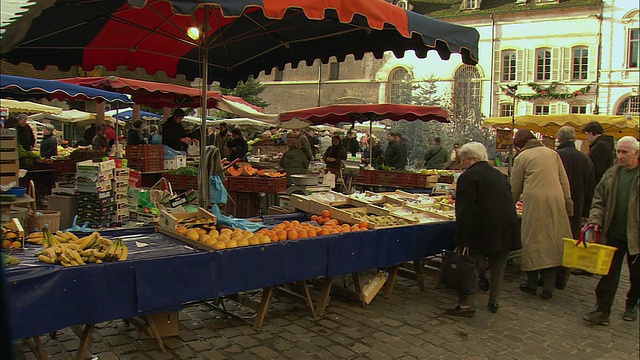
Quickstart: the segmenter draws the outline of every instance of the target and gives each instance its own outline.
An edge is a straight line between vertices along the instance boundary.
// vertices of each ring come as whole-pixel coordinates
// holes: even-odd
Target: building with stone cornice
[[[476,28],[480,34],[479,51],[479,63],[475,67],[462,64],[459,56],[453,55],[449,61],[442,61],[435,52],[429,52],[425,59],[420,59],[409,52],[400,60],[390,54],[378,60],[369,55],[359,62],[351,58],[339,63],[334,60],[322,65],[317,61],[310,67],[303,63],[294,69],[288,65],[282,72],[275,69],[269,75],[262,73],[259,79],[267,88],[262,96],[270,105],[266,111],[277,112],[300,108],[326,105],[338,102],[363,102],[367,103],[400,102],[411,87],[433,77],[442,95],[451,94],[454,80],[466,81],[465,92],[480,101],[481,116],[502,116],[526,114],[555,114],[578,113],[611,114],[640,114],[638,51],[638,2],[634,0],[440,0],[411,1],[398,0],[393,2],[425,15],[453,23]],[[542,97],[533,101],[517,101],[514,108],[514,100],[503,92],[506,85],[518,85],[518,94],[523,95],[536,93],[527,84],[532,82],[545,89],[553,83],[557,83],[554,93],[560,95],[561,99]],[[588,86],[589,91],[581,95],[569,95]]]

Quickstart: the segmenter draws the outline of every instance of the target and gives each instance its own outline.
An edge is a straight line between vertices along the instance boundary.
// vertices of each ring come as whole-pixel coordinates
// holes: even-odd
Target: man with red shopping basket
[[[617,141],[616,154],[618,163],[607,170],[596,187],[588,222],[597,230],[602,230],[601,237],[601,243],[619,248],[614,255],[608,274],[601,278],[596,288],[596,309],[583,317],[593,324],[608,325],[611,309],[619,281],[622,263],[626,254],[630,277],[630,288],[627,294],[626,307],[623,317],[624,321],[634,321],[637,317],[637,308],[640,297],[640,247],[639,214],[640,203],[639,196],[640,181],[639,176],[640,170],[638,166],[639,147],[638,142],[634,137],[626,136]]]

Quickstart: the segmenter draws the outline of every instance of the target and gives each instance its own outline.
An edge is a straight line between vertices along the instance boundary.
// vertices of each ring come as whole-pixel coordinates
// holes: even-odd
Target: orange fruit
[[[329,230],[325,229],[320,229],[317,234],[318,236],[327,235],[329,234]]]
[[[273,233],[269,234],[268,237],[269,237],[271,241],[276,242],[280,239],[279,238],[277,234]]]
[[[322,213],[322,217],[327,218],[328,218],[332,215],[331,214],[329,210],[323,210]]]
[[[278,231],[277,234],[278,241],[282,241],[287,240],[287,233],[284,231]]]
[[[317,236],[316,230],[314,229],[309,229],[307,230],[306,231],[307,237],[313,237]]]
[[[318,217],[317,215],[312,215],[311,218],[312,221],[316,221]]]
[[[368,229],[369,225],[368,222],[362,221],[357,225],[362,229]]]
[[[290,240],[294,240],[298,239],[298,234],[296,230],[292,230],[287,233],[287,239]]]
[[[181,235],[186,235],[187,231],[187,229],[183,226],[180,226],[176,227],[176,228],[175,232]]]
[[[301,223],[297,220],[295,220],[291,222],[291,225],[295,226],[299,226],[300,224]]]
[[[20,249],[22,245],[21,242],[17,241],[15,241],[11,243],[11,247],[13,247],[15,249]]]

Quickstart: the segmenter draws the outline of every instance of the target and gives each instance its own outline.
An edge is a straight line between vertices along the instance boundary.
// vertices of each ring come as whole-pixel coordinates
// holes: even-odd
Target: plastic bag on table
[[[238,219],[231,216],[227,216],[222,213],[216,204],[213,204],[210,212],[216,216],[218,224],[232,227],[250,231],[255,232],[266,226],[260,222],[255,222],[249,221],[245,219]]]
[[[186,156],[186,152],[182,151],[176,150],[166,145],[163,145],[163,155],[164,159],[173,159],[178,156],[181,155]]]

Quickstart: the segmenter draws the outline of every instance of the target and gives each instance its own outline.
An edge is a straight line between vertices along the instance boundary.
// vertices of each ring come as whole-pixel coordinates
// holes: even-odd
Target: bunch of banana
[[[51,235],[60,243],[65,243],[69,241],[74,241],[78,239],[76,235],[70,232],[57,231],[56,233]],[[44,232],[35,232],[28,235],[26,241],[33,244],[43,245]]]
[[[106,254],[105,261],[123,261],[127,259],[128,255],[128,248],[119,237],[106,249]]]
[[[70,243],[64,243],[50,246],[40,253],[38,255],[38,259],[43,262],[51,264],[59,263],[64,266],[71,266],[86,265],[80,254],[81,249],[76,244]]]

